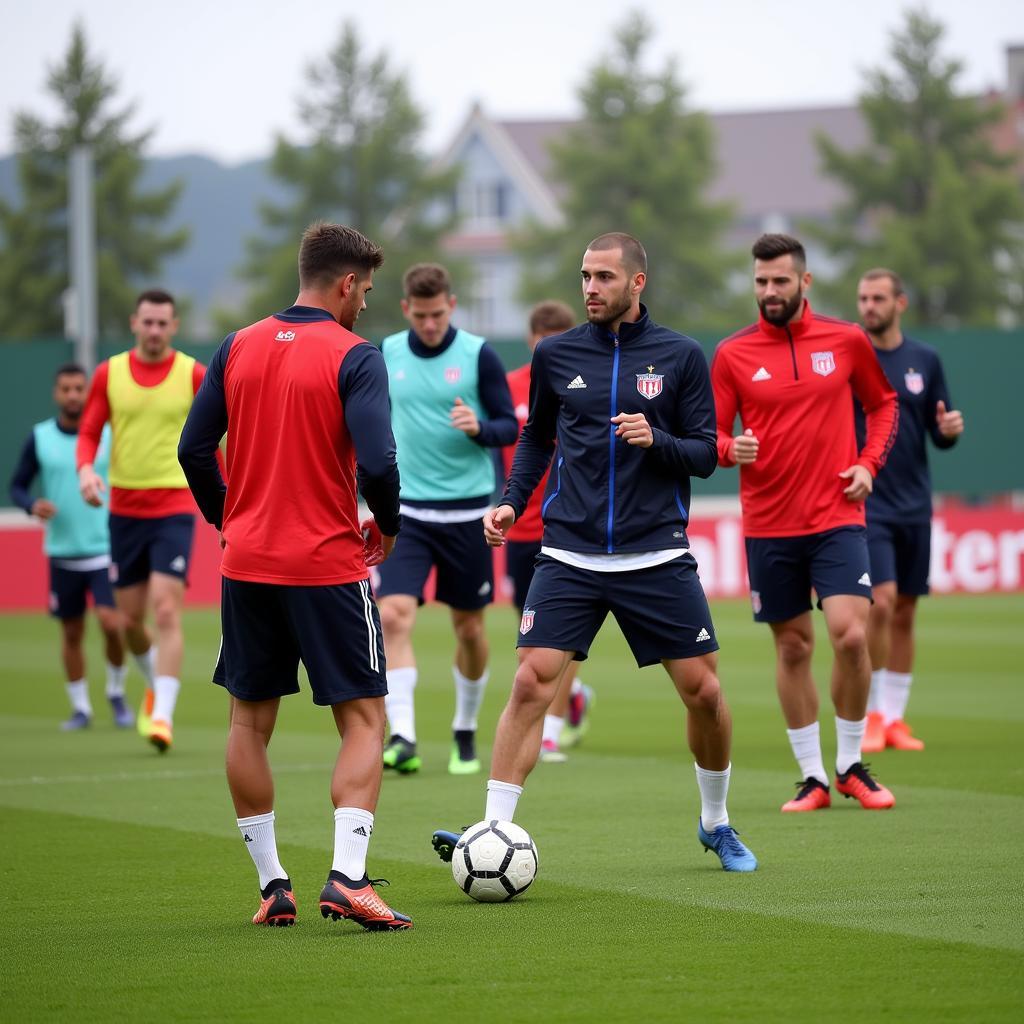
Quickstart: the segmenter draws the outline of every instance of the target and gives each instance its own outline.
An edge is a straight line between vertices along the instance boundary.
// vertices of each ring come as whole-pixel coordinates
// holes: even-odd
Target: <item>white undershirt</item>
[[[542,546],[541,553],[561,562],[581,569],[600,572],[619,572],[640,570],[666,563],[688,553],[689,548],[676,548],[642,552],[615,554],[606,554],[584,553]]]
[[[404,516],[423,522],[437,524],[462,523],[481,519],[488,510],[488,506],[471,509],[436,509],[415,507],[400,503],[400,513]]]

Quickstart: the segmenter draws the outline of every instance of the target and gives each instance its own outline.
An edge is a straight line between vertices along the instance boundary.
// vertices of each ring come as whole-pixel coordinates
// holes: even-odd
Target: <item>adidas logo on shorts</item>
[[[182,555],[178,555],[170,562],[170,567],[173,571],[181,573],[185,571],[186,565],[186,558]]]
[[[858,580],[858,584],[864,586],[871,586],[871,580],[869,574],[865,572]]]
[[[696,638],[696,642],[709,641],[711,638],[709,633],[706,628],[701,628],[701,629]]]

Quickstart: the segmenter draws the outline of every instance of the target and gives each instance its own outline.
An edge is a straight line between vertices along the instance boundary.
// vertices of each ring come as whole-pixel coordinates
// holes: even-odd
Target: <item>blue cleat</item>
[[[433,833],[431,841],[432,845],[439,857],[444,862],[451,862],[455,847],[461,837],[461,834],[445,830],[438,830]]]
[[[699,819],[698,828],[698,839],[707,851],[714,851],[720,858],[724,871],[751,872],[757,869],[758,863],[756,857],[740,840],[736,831],[729,825],[720,825],[709,834],[705,830]]]
[[[135,723],[135,718],[133,713],[128,707],[123,696],[112,696],[108,698],[111,707],[115,726],[122,729],[131,728]]]
[[[91,716],[79,710],[75,710],[69,719],[68,719],[61,724],[61,731],[76,731],[88,728],[91,724]]]

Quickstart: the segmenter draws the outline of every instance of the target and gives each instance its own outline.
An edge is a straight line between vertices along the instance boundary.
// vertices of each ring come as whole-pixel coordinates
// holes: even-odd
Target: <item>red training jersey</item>
[[[768,537],[807,535],[847,525],[865,525],[864,502],[849,502],[842,492],[849,483],[838,474],[857,462],[876,476],[896,438],[899,405],[864,331],[855,324],[815,314],[806,300],[801,318],[779,327],[763,318],[721,342],[712,361],[711,373],[717,416],[717,443],[720,466],[734,466],[731,450],[735,417],[739,414],[743,430],[751,429],[760,442],[756,462],[740,466],[740,490],[745,536]],[[867,434],[863,451],[857,452],[852,392],[866,412]]]
[[[509,540],[521,542],[534,542],[542,540],[543,526],[541,511],[548,478],[547,472],[534,491],[522,515],[514,523],[507,535]],[[507,379],[520,433],[529,416],[530,363],[508,373]],[[516,447],[516,443],[502,449],[502,454],[506,477],[510,471]]]
[[[156,518],[178,514],[195,514],[197,509],[189,488],[152,488],[134,489],[110,487],[109,510],[111,514],[140,518]],[[108,395],[109,363],[105,361],[98,366],[92,379],[80,426],[76,452],[77,469],[94,462],[99,446],[103,427],[112,416]],[[151,363],[142,361],[133,350],[129,353],[129,369],[133,380],[141,387],[155,387],[164,381],[170,372],[175,358],[173,349],[161,362]],[[197,393],[204,377],[205,367],[196,360],[192,373],[193,394]]]

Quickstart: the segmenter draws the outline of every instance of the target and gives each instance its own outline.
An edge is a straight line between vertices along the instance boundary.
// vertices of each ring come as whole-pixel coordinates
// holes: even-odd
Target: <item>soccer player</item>
[[[484,339],[450,325],[456,301],[446,269],[436,264],[417,264],[404,273],[402,309],[411,329],[387,337],[382,344],[393,400],[392,417],[401,474],[401,508],[405,525],[393,556],[381,569],[377,592],[388,664],[387,715],[392,735],[384,754],[384,766],[408,774],[422,766],[416,747],[414,696],[418,673],[412,639],[418,609],[430,570],[436,567],[436,600],[450,606],[456,646],[453,670],[455,693],[452,748],[448,768],[453,775],[479,772],[475,743],[478,713],[487,683],[488,645],[484,627],[484,609],[493,599],[493,558],[478,526],[495,490],[495,469],[491,450],[515,441],[516,421],[502,363]]]
[[[96,617],[104,636],[106,660],[106,693],[117,727],[130,728],[135,719],[125,703],[125,666],[119,619],[108,578],[109,540],[106,510],[87,505],[79,494],[75,461],[76,442],[88,381],[83,367],[73,363],[61,366],[56,372],[53,393],[58,415],[35,425],[24,445],[9,486],[12,502],[45,524],[45,550],[50,560],[50,613],[61,622],[62,657],[67,679],[67,691],[71,705],[71,717],[61,725],[64,730],[79,730],[92,724],[93,712],[89,696],[83,642],[87,596],[91,593]],[[109,455],[109,435],[104,435],[96,462],[98,473],[105,474]],[[41,495],[33,499],[31,489],[35,477],[41,476]]]
[[[104,423],[111,423],[109,526],[111,550],[110,576],[117,605],[124,619],[126,642],[148,682],[138,721],[139,732],[163,754],[173,743],[173,719],[180,683],[183,643],[181,615],[193,536],[195,506],[176,457],[177,440],[205,371],[201,363],[170,347],[179,325],[172,295],[156,288],[140,294],[130,322],[136,346],[100,364],[93,377],[78,438],[77,459],[81,495],[90,504],[99,508],[107,486],[94,465]],[[145,622],[148,607],[152,609],[157,634],[155,651]]]
[[[493,546],[502,545],[555,454],[545,512],[542,550],[526,600],[518,640],[518,665],[512,691],[497,727],[484,818],[512,820],[526,780],[538,757],[545,715],[569,660],[583,661],[607,613],[615,616],[640,667],[662,663],[688,711],[687,732],[702,804],[697,833],[700,844],[718,854],[725,871],[754,871],[758,863],[730,825],[726,804],[730,775],[731,718],[716,673],[718,643],[686,535],[691,476],[708,477],[716,467],[714,408],[706,361],[697,342],[653,322],[640,300],[647,278],[647,256],[639,240],[619,232],[594,238],[584,253],[581,272],[587,322],[537,345],[532,359],[530,409],[502,501],[484,517],[484,534]],[[438,830],[432,843],[443,860],[450,860],[458,835]]]
[[[722,466],[740,466],[740,492],[754,620],[770,624],[776,649],[776,682],[791,747],[801,771],[797,795],[781,807],[786,812],[810,811],[830,806],[829,777],[823,765],[818,717],[818,697],[810,669],[814,638],[810,596],[813,589],[823,612],[834,657],[831,680],[837,738],[836,789],[871,810],[893,807],[893,794],[873,778],[861,758],[870,675],[867,635],[871,580],[865,529],[864,502],[895,438],[898,416],[896,395],[887,382],[864,332],[858,326],[814,313],[804,295],[812,283],[801,242],[787,235],[765,234],[753,245],[755,294],[761,318],[722,342],[716,351],[711,371],[717,414],[718,454]],[[858,453],[854,427],[853,396],[864,406],[867,440]],[[732,436],[737,413],[743,423],[740,434]]]
[[[352,228],[319,222],[305,230],[299,252],[299,293],[294,306],[228,336],[218,350],[182,433],[178,454],[202,513],[222,533],[222,645],[214,678],[232,697],[226,761],[227,775],[241,835],[258,871],[262,899],[254,924],[291,925],[297,914],[292,883],[279,858],[275,839],[274,785],[267,754],[282,696],[298,691],[297,662],[305,664],[315,704],[331,708],[342,743],[331,780],[335,840],[333,865],[319,900],[322,916],[350,919],[373,931],[411,928],[411,919],[388,908],[366,876],[366,858],[381,783],[386,683],[380,621],[371,596],[367,567],[388,557],[400,526],[398,473],[390,421],[386,370],[379,351],[351,332],[383,258],[380,248]],[[225,430],[228,438],[226,488],[214,457]],[[374,518],[359,522],[357,483]]]
[[[542,508],[547,482],[547,474],[531,497],[526,509],[509,530],[505,547],[507,574],[513,585],[515,605],[521,616],[540,550],[543,531]],[[577,740],[585,724],[583,720],[592,697],[591,691],[575,678],[575,662],[571,661],[544,720],[540,758],[542,762],[561,763],[568,759],[560,747],[562,733]],[[535,305],[529,315],[527,344],[531,354],[544,337],[562,333],[575,326],[575,317],[570,307],[560,301],[548,300]],[[529,412],[530,362],[506,374],[519,429],[526,424]],[[515,450],[514,444],[502,450],[506,475],[510,472]],[[571,702],[575,704],[575,716],[570,717]],[[566,726],[566,718],[570,718],[570,726]]]
[[[879,268],[865,272],[858,285],[858,313],[890,385],[898,392],[900,432],[867,502],[867,532],[874,600],[869,618],[868,640],[873,671],[863,752],[876,752],[888,747],[903,750],[922,750],[924,746],[904,720],[911,687],[914,651],[914,624],[918,598],[928,593],[932,508],[931,485],[925,441],[928,435],[939,450],[953,447],[965,427],[962,412],[953,409],[940,359],[934,349],[902,333],[901,318],[909,303],[900,277],[891,270]]]

